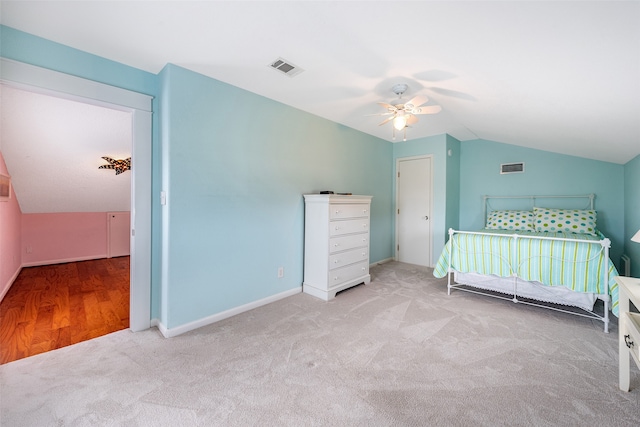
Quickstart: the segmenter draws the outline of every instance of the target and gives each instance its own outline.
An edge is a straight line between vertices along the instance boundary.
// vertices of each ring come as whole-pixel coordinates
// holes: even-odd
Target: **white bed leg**
[[[603,318],[604,326],[604,331],[605,333],[609,333],[609,306],[610,302],[608,298],[604,301],[604,320]]]
[[[608,268],[609,256],[610,240],[606,238],[601,241],[602,247],[604,251],[604,254],[602,262],[603,266],[603,282],[605,290],[606,299],[604,302],[604,332],[609,334],[609,307],[611,299],[609,295]]]
[[[451,266],[453,255],[453,236],[455,232],[453,228],[449,228],[448,232],[449,238],[448,242],[447,242],[449,250],[448,265],[447,273],[448,281],[447,290],[448,288],[448,295],[450,295],[451,287],[451,276],[453,273],[452,266]]]

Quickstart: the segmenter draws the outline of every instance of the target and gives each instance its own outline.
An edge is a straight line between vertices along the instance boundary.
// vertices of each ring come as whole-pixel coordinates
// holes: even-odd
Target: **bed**
[[[614,279],[618,272],[609,257],[610,241],[596,227],[596,212],[594,208],[594,194],[582,196],[484,196],[484,208],[485,228],[477,231],[449,230],[449,238],[434,269],[434,277],[448,277],[448,295],[454,289],[482,294],[595,319],[603,321],[605,333],[609,331],[609,311],[617,316],[618,290]],[[599,299],[604,302],[603,314],[594,312],[595,301]],[[559,203],[573,204],[574,208],[549,208]],[[504,209],[511,201],[516,201],[517,209]],[[578,210],[575,205],[586,201],[587,205]],[[492,205],[499,205],[498,210]]]

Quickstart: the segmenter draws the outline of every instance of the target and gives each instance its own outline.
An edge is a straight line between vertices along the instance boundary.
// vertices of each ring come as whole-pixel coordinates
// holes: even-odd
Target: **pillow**
[[[490,213],[487,219],[486,229],[490,229],[511,230],[534,231],[533,220],[533,213],[530,211],[508,210],[497,210]]]
[[[535,227],[535,231],[552,232],[557,231],[586,234],[596,235],[596,210],[564,209],[556,209],[538,208],[534,207]]]

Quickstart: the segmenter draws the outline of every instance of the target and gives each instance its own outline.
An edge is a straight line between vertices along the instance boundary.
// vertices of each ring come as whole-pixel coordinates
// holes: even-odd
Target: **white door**
[[[397,170],[396,181],[397,194],[396,215],[396,259],[401,262],[431,267],[431,196],[432,192],[431,181],[431,157],[414,158],[398,159],[396,166]]]

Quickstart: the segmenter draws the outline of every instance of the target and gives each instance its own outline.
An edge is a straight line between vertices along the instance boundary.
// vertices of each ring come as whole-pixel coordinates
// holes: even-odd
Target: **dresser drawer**
[[[363,218],[361,219],[350,220],[332,221],[329,224],[329,232],[330,236],[335,236],[354,233],[368,232],[369,228],[369,218]]]
[[[369,233],[364,233],[360,234],[342,236],[338,237],[334,237],[329,240],[329,253],[333,253],[359,247],[369,246]]]
[[[368,247],[363,247],[352,250],[335,254],[329,257],[329,269],[334,269],[343,267],[356,262],[363,261],[368,261],[369,257]]]
[[[356,278],[367,275],[369,271],[369,265],[368,261],[364,261],[359,263],[350,265],[342,268],[335,269],[330,271],[329,278],[329,288],[333,287],[338,286],[343,283]]]
[[[341,219],[350,218],[365,217],[369,217],[369,205],[365,204],[334,204],[330,206],[330,219]]]
[[[623,332],[625,344],[635,360],[640,369],[640,313],[625,312],[623,315]]]

